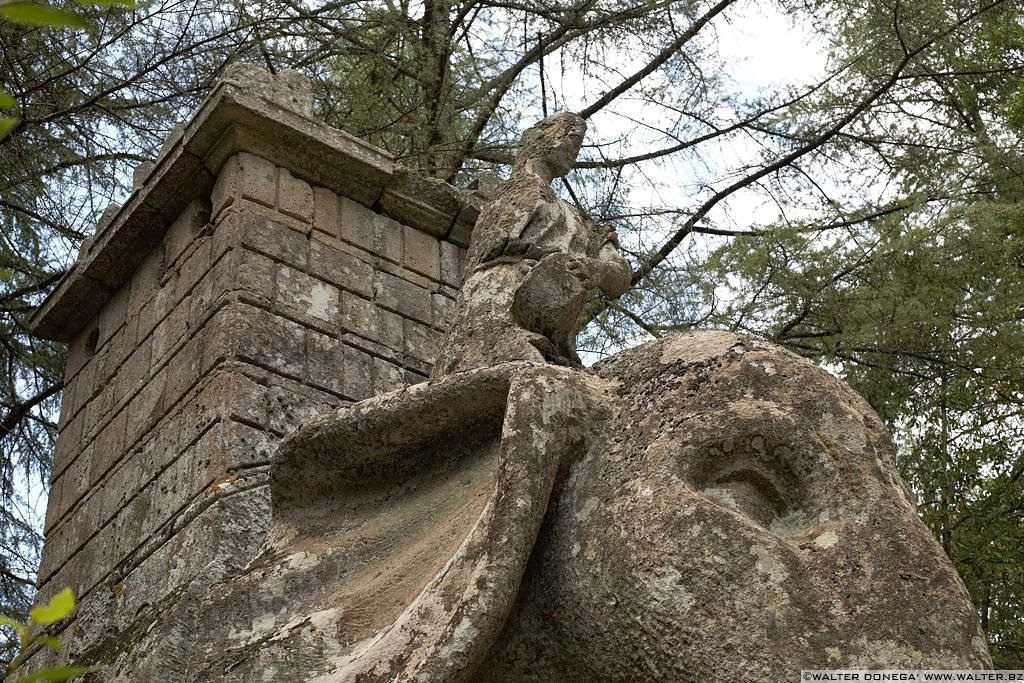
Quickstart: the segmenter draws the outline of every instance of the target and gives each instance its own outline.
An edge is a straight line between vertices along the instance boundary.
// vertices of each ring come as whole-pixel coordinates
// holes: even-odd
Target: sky
[[[769,3],[741,3],[728,18],[732,19],[719,26],[719,46],[723,54],[729,55],[737,61],[733,77],[741,91],[755,92],[760,89],[786,83],[807,82],[817,79],[826,70],[825,46],[818,35],[802,27],[795,26]]]
[[[827,66],[826,46],[818,34],[807,27],[795,25],[771,2],[746,1],[736,3],[704,28],[694,41],[717,55],[722,67],[715,75],[724,79],[724,88],[738,99],[753,99],[764,92],[819,81]],[[710,194],[709,187],[721,187],[731,168],[757,159],[761,151],[750,138],[733,136],[727,144],[712,143],[701,147],[702,163],[695,163],[692,156],[678,155],[659,163],[656,177],[633,185],[629,201],[634,206],[678,206],[680,195]],[[587,142],[618,140],[620,144],[601,147],[609,158],[641,153],[664,145],[661,122],[668,126],[675,113],[661,110],[631,98],[627,93],[611,106],[591,117]],[[601,93],[598,74],[584,74],[556,54],[548,57],[546,69],[557,106],[579,111],[596,100]],[[777,218],[778,208],[749,192],[739,192],[708,218],[713,222],[728,224],[733,216],[747,224],[771,222]],[[614,65],[606,79],[613,84],[640,66],[631,62],[631,45],[626,45],[608,60]],[[720,121],[735,121],[733,112],[722,109]],[[524,116],[522,124],[524,128],[541,115],[534,113],[533,117]],[[594,157],[597,150],[585,148],[581,158]]]

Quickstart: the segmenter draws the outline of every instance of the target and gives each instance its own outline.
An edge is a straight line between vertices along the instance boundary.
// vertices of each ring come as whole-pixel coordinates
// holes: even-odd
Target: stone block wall
[[[455,242],[404,224],[339,193],[298,178],[291,171],[253,153],[239,152],[224,160],[211,191],[189,202],[123,285],[71,341],[39,582],[41,600],[70,585],[80,598],[79,615],[63,636],[73,659],[101,659],[114,671],[173,681],[173,669],[162,669],[175,655],[173,629],[187,630],[187,595],[203,593],[213,581],[244,565],[264,540],[270,502],[265,477],[278,439],[305,419],[335,407],[425,380],[453,307],[461,275],[464,249]],[[148,649],[138,645],[156,627],[160,634]]]

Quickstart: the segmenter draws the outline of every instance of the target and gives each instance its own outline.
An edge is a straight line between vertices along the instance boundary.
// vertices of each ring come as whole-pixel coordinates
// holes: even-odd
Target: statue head
[[[581,117],[569,112],[560,112],[547,117],[523,133],[515,162],[514,171],[527,168],[543,176],[548,181],[565,175],[574,165],[586,132],[586,123]]]
[[[554,495],[525,580],[505,650],[494,659],[545,672],[542,681],[571,675],[581,680],[787,680],[802,668],[981,668],[989,663],[984,638],[964,585],[919,517],[893,464],[894,448],[880,419],[858,395],[815,365],[777,347],[724,332],[702,332],[665,338],[621,353],[596,368],[602,377],[615,383],[615,408],[595,446],[572,468],[560,495]],[[515,678],[523,668],[501,674]]]

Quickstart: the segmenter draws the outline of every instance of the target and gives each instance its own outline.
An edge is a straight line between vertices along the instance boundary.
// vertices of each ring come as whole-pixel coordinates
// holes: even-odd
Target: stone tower
[[[80,610],[60,636],[71,659],[103,659],[108,680],[175,680],[176,652],[192,638],[190,617],[209,585],[243,566],[263,542],[268,522],[267,466],[278,440],[301,421],[325,410],[426,379],[458,291],[464,249],[479,209],[479,197],[400,169],[385,152],[312,119],[309,84],[294,73],[269,74],[246,66],[233,66],[192,120],[170,137],[154,164],[138,169],[134,190],[124,206],[109,209],[72,269],[32,319],[36,336],[70,344],[39,583],[41,601],[69,585],[79,598]]]

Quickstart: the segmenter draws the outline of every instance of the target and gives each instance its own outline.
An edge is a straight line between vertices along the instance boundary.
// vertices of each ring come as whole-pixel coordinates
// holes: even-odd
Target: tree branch
[[[591,105],[577,113],[583,118],[587,119],[619,97],[663,65],[700,31],[709,22],[737,0],[720,0],[712,8],[692,24],[670,44],[661,50],[659,54],[642,68],[613,88]]]
[[[813,138],[809,142],[716,193],[701,205],[679,230],[674,234],[637,269],[632,278],[633,285],[640,282],[668,257],[694,229],[697,224],[719,203],[736,192],[789,165],[809,153],[823,146],[864,113],[875,102],[891,89],[905,69],[917,55],[981,14],[1003,3],[1006,0],[995,0],[962,18],[945,30],[933,36],[915,48],[908,50],[891,74],[883,83],[872,91],[848,113],[831,126]]]
[[[20,402],[10,407],[7,413],[0,422],[0,440],[13,432],[19,423],[28,416],[32,408],[58,393],[62,390],[64,384],[58,383],[47,387],[30,398]]]

